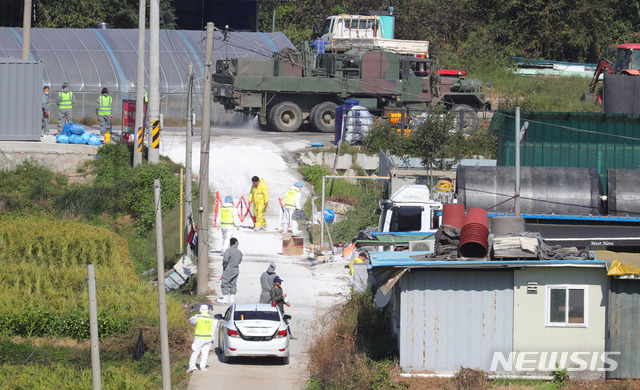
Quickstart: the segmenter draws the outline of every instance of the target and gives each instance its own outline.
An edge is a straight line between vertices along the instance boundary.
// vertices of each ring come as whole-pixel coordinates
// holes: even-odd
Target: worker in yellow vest
[[[58,106],[58,126],[57,124],[58,135],[61,134],[65,124],[72,121],[72,107],[74,100],[73,93],[69,89],[69,84],[65,81],[62,85],[62,91],[59,92],[56,102]]]
[[[196,362],[200,355],[200,362],[199,369],[202,371],[207,371],[207,365],[209,353],[213,344],[215,328],[214,325],[215,320],[209,313],[209,306],[204,304],[200,306],[200,313],[191,317],[189,322],[193,325],[196,325],[194,340],[192,344],[192,353],[188,364],[187,374],[197,369]]]
[[[233,204],[233,198],[230,196],[226,196],[223,204],[220,210],[220,225],[222,233],[222,244],[221,255],[225,255],[224,254],[229,245],[229,240],[232,236],[233,228],[236,227],[234,216],[234,212],[235,208]]]
[[[108,95],[109,91],[106,87],[102,89],[101,94],[98,99],[97,102],[98,105],[96,110],[98,117],[98,122],[100,126],[100,131],[101,135],[105,135],[107,131],[111,132],[111,115],[112,97]]]
[[[301,189],[303,186],[302,182],[297,182],[286,192],[285,199],[279,231],[296,233],[298,230],[298,222],[293,218],[294,210],[301,210]]]

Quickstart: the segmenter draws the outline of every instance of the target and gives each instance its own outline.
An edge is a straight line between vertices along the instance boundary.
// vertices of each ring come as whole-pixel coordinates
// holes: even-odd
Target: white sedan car
[[[223,362],[228,363],[230,358],[240,356],[272,356],[280,358],[283,364],[288,364],[290,351],[289,347],[290,337],[286,321],[291,317],[287,315],[282,315],[278,308],[267,304],[234,304],[229,307],[219,323],[217,336],[218,345],[222,354]]]

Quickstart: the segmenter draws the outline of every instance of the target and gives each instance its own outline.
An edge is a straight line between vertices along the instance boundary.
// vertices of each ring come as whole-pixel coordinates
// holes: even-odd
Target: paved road
[[[343,262],[330,263],[311,266],[306,256],[282,256],[281,234],[275,231],[279,215],[276,198],[281,197],[294,182],[301,179],[292,156],[295,151],[309,147],[311,142],[323,142],[328,145],[334,136],[327,134],[299,132],[293,133],[266,132],[254,128],[238,126],[212,129],[210,184],[212,191],[220,191],[221,196],[231,195],[237,200],[240,196],[248,194],[251,176],[256,175],[264,178],[268,185],[272,200],[266,216],[269,230],[265,232],[254,232],[250,221],[246,219],[235,236],[239,241],[239,248],[243,253],[243,261],[240,268],[236,301],[240,303],[257,302],[260,291],[259,277],[272,261],[277,265],[277,274],[284,279],[283,288],[292,302],[286,313],[292,315],[291,329],[297,339],[291,341],[290,365],[280,365],[275,359],[263,358],[240,358],[230,364],[224,364],[215,350],[210,354],[209,369],[205,372],[197,371],[191,374],[190,390],[217,388],[240,389],[256,389],[263,388],[294,389],[303,388],[308,376],[308,349],[318,320],[335,304],[344,300],[348,293],[349,278]],[[210,289],[212,293],[209,297],[213,302],[220,295],[221,255],[221,233],[210,225]],[[168,155],[175,161],[184,162],[184,132],[179,129],[164,131],[161,140],[161,154]],[[199,167],[200,132],[196,130],[193,141],[193,167]],[[223,314],[228,305],[215,304],[214,314]],[[303,188],[303,203],[309,197],[309,187]]]

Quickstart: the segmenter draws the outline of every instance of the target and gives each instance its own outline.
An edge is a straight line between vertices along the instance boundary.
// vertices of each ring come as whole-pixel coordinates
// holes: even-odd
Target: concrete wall
[[[78,168],[82,167],[86,161],[95,158],[99,146],[67,144],[55,144],[55,137],[44,137],[41,142],[0,142],[0,169],[11,169],[28,159],[33,159],[39,164],[44,166],[53,171],[61,173],[72,174],[76,173]]]
[[[514,339],[513,346],[515,352],[605,352],[605,345],[606,309],[608,297],[609,281],[604,268],[600,267],[581,268],[573,267],[528,267],[521,270],[514,270]],[[554,327],[545,325],[547,291],[546,286],[551,285],[588,285],[586,327]],[[603,376],[603,371],[587,371],[585,372],[568,372],[572,377],[577,378],[592,379]],[[527,282],[538,282],[537,293],[527,292]],[[603,362],[599,359],[596,363],[597,368],[603,368]],[[567,362],[568,367],[578,366]]]

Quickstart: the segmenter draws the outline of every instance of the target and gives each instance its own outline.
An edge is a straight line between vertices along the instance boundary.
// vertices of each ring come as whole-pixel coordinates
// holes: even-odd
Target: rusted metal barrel
[[[461,230],[464,225],[465,215],[465,209],[464,204],[460,203],[449,203],[443,205],[442,216],[442,224],[454,226]]]
[[[471,208],[467,213],[460,235],[459,254],[463,257],[481,258],[486,257],[488,251],[488,234],[489,236],[488,219],[487,214],[485,210],[481,208]]]

